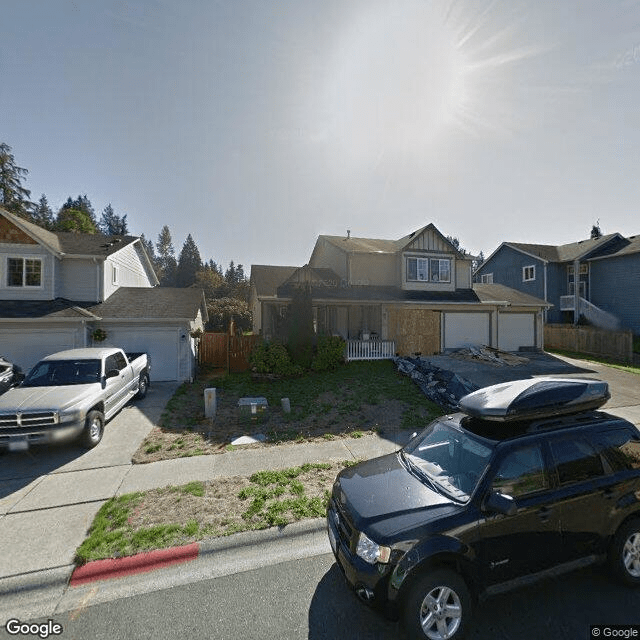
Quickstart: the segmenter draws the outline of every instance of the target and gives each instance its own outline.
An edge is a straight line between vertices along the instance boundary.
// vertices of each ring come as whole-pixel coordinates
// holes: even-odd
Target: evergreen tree
[[[72,209],[83,212],[87,215],[96,229],[97,229],[97,223],[94,209],[87,195],[79,195],[75,200],[70,197],[67,200],[62,206],[60,211],[65,210]]]
[[[190,233],[186,239],[180,254],[177,267],[176,278],[176,283],[178,287],[188,287],[194,284],[196,280],[196,273],[202,269],[202,260],[198,249]]]
[[[160,233],[156,244],[157,256],[158,277],[161,286],[172,287],[176,285],[176,277],[177,263],[175,258],[175,254],[170,231],[168,226],[164,225]]]
[[[59,211],[54,229],[58,231],[66,231],[75,233],[96,234],[97,230],[93,222],[87,212],[80,210],[63,208]]]
[[[98,224],[98,228],[103,235],[127,235],[128,231],[126,219],[126,214],[122,217],[116,214],[115,213],[110,203],[104,208],[100,220]]]
[[[28,173],[27,169],[17,166],[10,146],[5,143],[0,143],[0,206],[13,213],[31,220],[30,214],[33,204],[29,199],[31,194],[29,190],[22,186],[22,180]]]
[[[314,328],[313,323],[313,312],[311,290],[309,285],[297,287],[294,292],[291,303],[288,308],[286,320],[286,327],[288,346],[293,362],[306,369],[310,368],[313,355]]]
[[[42,194],[38,203],[35,206],[31,218],[34,223],[46,229],[52,229],[54,225],[54,216],[53,212],[49,206],[48,201],[45,194]]]
[[[597,220],[596,224],[593,225],[592,228],[590,236],[591,239],[597,239],[601,237],[602,237],[602,232],[599,224],[599,220]]]

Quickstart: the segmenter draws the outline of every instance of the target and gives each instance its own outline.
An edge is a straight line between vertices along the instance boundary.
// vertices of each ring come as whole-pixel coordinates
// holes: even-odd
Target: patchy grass
[[[545,349],[550,353],[556,354],[570,358],[583,360],[589,362],[593,362],[605,365],[614,368],[640,375],[640,368],[635,366],[620,363],[604,358],[576,352],[560,350]]]
[[[186,456],[220,453],[237,448],[229,444],[235,437],[260,433],[267,435],[267,443],[241,446],[260,447],[277,444],[328,440],[344,437],[359,437],[372,432],[382,433],[399,428],[418,430],[444,411],[428,400],[408,377],[399,374],[391,361],[369,362],[353,362],[330,372],[310,372],[299,378],[287,379],[255,379],[249,372],[213,378],[211,372],[203,371],[194,383],[181,385],[166,406],[159,424],[148,436],[133,457],[134,462],[141,463]],[[238,409],[238,399],[244,397],[266,397],[269,407],[264,413],[253,416]],[[217,412],[214,422],[204,417],[204,388],[217,388]],[[290,398],[291,413],[285,413],[281,407],[281,398]]]
[[[108,500],[100,509],[89,531],[89,536],[76,551],[76,561],[81,564],[92,560],[123,557],[146,551],[191,543],[205,538],[230,535],[237,532],[285,525],[298,520],[324,516],[333,481],[339,470],[356,462],[346,461],[342,463],[313,463],[276,471],[261,471],[249,477],[238,476],[129,494]]]

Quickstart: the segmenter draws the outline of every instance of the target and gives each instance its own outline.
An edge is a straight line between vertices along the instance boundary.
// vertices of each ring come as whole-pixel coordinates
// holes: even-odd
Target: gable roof
[[[487,304],[492,302],[499,303],[504,303],[514,306],[551,307],[554,305],[541,299],[500,284],[474,283],[473,290],[477,296],[479,301]]]
[[[137,241],[137,236],[106,236],[102,234],[86,234],[69,232],[49,231],[0,207],[0,214],[38,243],[46,248],[57,257],[70,256],[106,257],[118,251],[124,247]]]
[[[300,267],[292,266],[253,265],[251,266],[250,281],[251,285],[255,287],[257,295],[261,296],[275,297],[277,294],[277,289],[282,283],[290,278]]]

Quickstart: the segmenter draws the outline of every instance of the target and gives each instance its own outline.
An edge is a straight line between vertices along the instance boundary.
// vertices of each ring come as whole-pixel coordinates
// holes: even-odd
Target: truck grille
[[[18,427],[35,428],[44,427],[57,424],[59,420],[57,412],[30,412],[26,413],[0,414],[0,429],[5,428],[14,428]]]

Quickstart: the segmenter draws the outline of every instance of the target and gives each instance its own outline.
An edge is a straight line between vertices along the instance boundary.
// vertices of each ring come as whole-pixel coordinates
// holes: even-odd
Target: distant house
[[[563,245],[547,245],[504,242],[494,251],[476,271],[474,280],[484,283],[498,283],[545,300],[553,306],[546,313],[546,320],[551,323],[576,322],[583,316],[593,324],[606,328],[628,328],[640,335],[640,236],[624,237],[617,233]]]
[[[425,355],[467,345],[488,345],[507,350],[542,347],[542,313],[546,305],[543,300],[497,284],[472,284],[471,259],[458,251],[432,223],[398,240],[359,238],[350,236],[319,236],[308,264],[302,267],[258,265],[251,266],[250,303],[254,321],[254,330],[269,338],[277,334],[284,312],[298,286],[309,285],[312,295],[315,330],[319,334],[335,334],[349,340],[364,341],[377,338],[394,342],[395,351],[401,354],[421,353]]]
[[[197,289],[157,288],[158,282],[148,257],[139,238],[131,236],[110,236],[48,231],[0,208],[0,353],[26,370],[45,355],[64,349],[91,346],[102,330],[107,338],[99,344],[122,347],[127,351],[147,351],[152,361],[152,380],[188,380],[195,374],[195,343],[189,334],[206,323],[207,315],[203,292]]]

